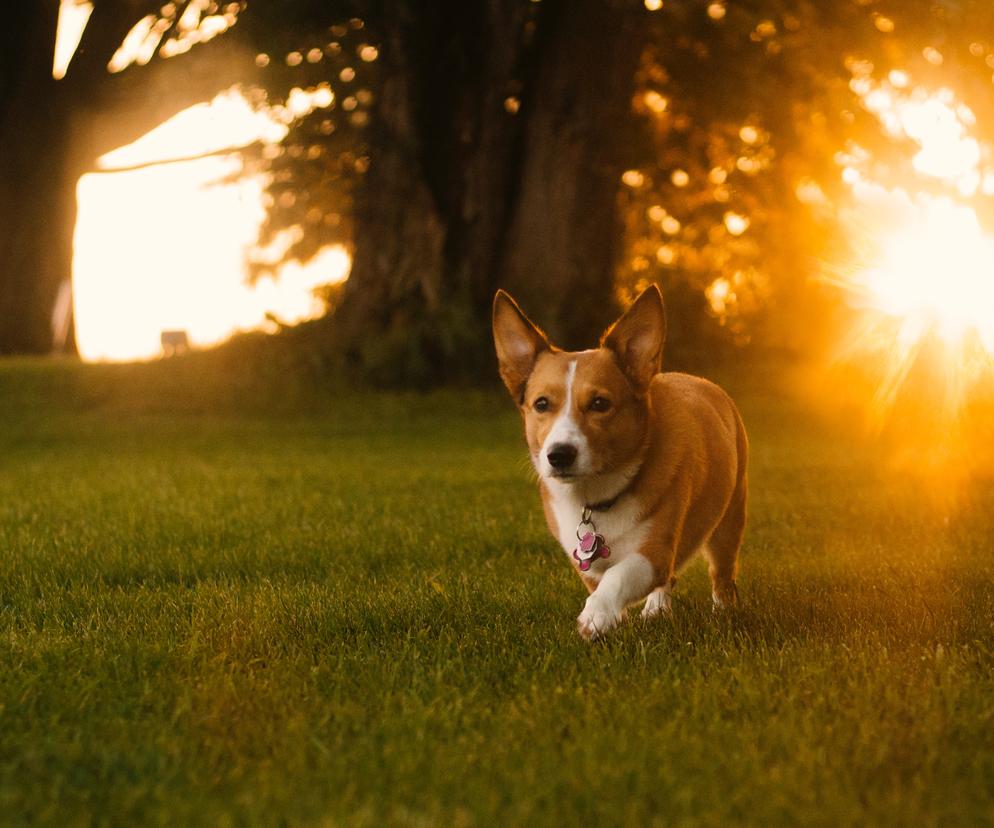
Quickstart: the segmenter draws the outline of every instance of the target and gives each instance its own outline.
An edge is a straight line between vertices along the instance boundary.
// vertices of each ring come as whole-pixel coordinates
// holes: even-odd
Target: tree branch
[[[91,170],[91,174],[110,174],[135,171],[163,165],[181,163],[234,154],[263,145],[263,141],[254,141],[247,144],[223,148],[190,155],[155,160],[128,165],[109,167],[101,167]]]

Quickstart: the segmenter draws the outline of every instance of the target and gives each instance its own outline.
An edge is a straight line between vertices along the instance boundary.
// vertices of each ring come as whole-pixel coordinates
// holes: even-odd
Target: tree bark
[[[51,58],[57,22],[57,3],[15,4],[12,10],[16,18],[5,25],[0,46],[8,59],[8,71],[0,115],[0,318],[0,353],[49,351],[52,344],[51,311],[62,280],[67,275],[61,265],[72,238],[63,231],[74,222],[74,213],[64,192],[67,187],[65,161],[68,139],[60,92],[51,76]]]
[[[487,3],[394,4],[379,25],[383,33],[383,78],[371,146],[372,163],[357,201],[353,266],[340,307],[330,322],[335,338],[364,376],[386,383],[425,383],[477,372],[493,360],[488,330],[490,302],[497,286],[508,285],[567,344],[590,344],[593,329],[611,318],[617,237],[616,198],[622,163],[608,148],[617,145],[618,120],[627,116],[640,44],[632,3],[611,3],[604,0],[544,0],[540,6],[515,0],[493,0]]]
[[[643,37],[636,7],[629,3],[611,3],[604,0],[577,0],[549,7],[555,17],[542,51],[543,59],[536,82],[520,191],[505,250],[502,284],[537,316],[554,341],[566,348],[589,348],[618,310],[613,288],[621,231],[617,200],[620,177],[627,165],[619,149],[631,144],[623,139],[629,123],[634,82]]]
[[[511,172],[515,143],[522,126],[504,107],[526,44],[521,36],[528,9],[518,0],[467,3],[455,1],[447,3],[395,5],[376,23],[383,37],[382,78],[376,124],[371,136],[371,165],[356,206],[353,266],[339,310],[332,319],[336,341],[365,376],[384,383],[429,383],[478,366],[489,346],[481,346],[479,325],[492,297],[509,200],[516,178]]]

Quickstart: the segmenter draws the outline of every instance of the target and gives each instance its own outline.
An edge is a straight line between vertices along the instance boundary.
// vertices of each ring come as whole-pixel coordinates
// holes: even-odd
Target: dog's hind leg
[[[712,599],[716,610],[737,605],[738,598],[736,582],[739,554],[745,530],[748,489],[747,463],[748,459],[748,442],[741,419],[736,416],[736,450],[737,470],[734,490],[723,515],[710,537],[700,550],[708,562],[712,586]]]
[[[736,582],[739,552],[743,538],[746,520],[747,481],[744,474],[738,484],[724,515],[707,542],[701,547],[701,551],[708,563],[712,586],[712,598],[715,609],[719,610],[736,605],[738,598]]]

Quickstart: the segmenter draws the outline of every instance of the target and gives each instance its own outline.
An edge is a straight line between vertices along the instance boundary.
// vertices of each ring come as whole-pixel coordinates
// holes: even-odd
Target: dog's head
[[[647,421],[649,384],[660,369],[665,335],[665,314],[660,290],[653,285],[642,293],[628,311],[603,333],[599,348],[577,352],[563,352],[550,343],[542,331],[531,322],[508,293],[498,290],[493,307],[493,330],[501,377],[523,415],[527,441],[535,467],[541,477],[566,482],[584,481],[622,469],[633,461],[643,445]]]

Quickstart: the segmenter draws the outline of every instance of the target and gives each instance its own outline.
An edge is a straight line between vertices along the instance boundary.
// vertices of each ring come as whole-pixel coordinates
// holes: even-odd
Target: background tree
[[[877,161],[879,178],[912,176],[909,148],[864,107],[853,80],[906,70],[925,84],[954,83],[976,113],[979,133],[993,121],[990,87],[992,9],[980,1],[907,3],[763,0],[735,4],[714,0],[659,4],[632,0],[505,0],[408,2],[289,0],[225,4],[196,0],[160,5],[142,0],[100,0],[65,80],[54,83],[49,72],[55,5],[16,4],[5,35],[0,93],[0,255],[0,352],[48,349],[53,298],[69,272],[75,181],[101,153],[128,142],[186,105],[206,99],[235,81],[289,126],[285,141],[247,153],[248,170],[269,174],[269,218],[260,241],[280,258],[307,259],[328,242],[346,242],[353,254],[352,277],[328,299],[334,312],[323,326],[329,345],[364,373],[382,381],[433,381],[490,364],[485,322],[494,288],[504,285],[541,314],[553,337],[568,347],[586,344],[645,280],[663,282],[671,310],[671,340],[709,346],[723,338],[794,341],[814,328],[812,278],[849,243],[838,218],[847,196],[836,155],[858,145]],[[145,58],[121,72],[107,73],[107,64],[138,19],[147,21]],[[223,21],[223,38],[192,37],[206,18]],[[979,214],[989,218],[989,198],[980,190],[970,197]],[[255,263],[256,273],[276,265],[271,254]],[[158,59],[187,51],[179,61]]]
[[[343,240],[354,250],[354,268],[328,329],[365,373],[428,378],[486,363],[484,328],[493,288],[507,286],[528,306],[540,308],[555,338],[567,345],[587,344],[614,310],[648,281],[663,282],[671,312],[671,341],[678,347],[711,349],[723,342],[762,341],[808,347],[833,315],[826,311],[837,298],[818,281],[829,263],[852,255],[838,215],[848,196],[836,154],[856,144],[905,176],[911,154],[863,105],[851,82],[867,64],[881,76],[898,67],[928,83],[940,80],[926,49],[953,44],[946,65],[975,92],[983,61],[968,50],[976,23],[991,17],[981,4],[902,4],[771,0],[732,4],[716,0],[666,4],[505,0],[491,3],[351,4],[352,25],[337,17],[342,36],[325,45],[312,37],[298,55],[324,48],[315,63],[297,62],[299,84],[331,83],[338,93],[337,110],[311,113],[291,128],[289,150],[273,160],[269,236],[292,229],[298,236],[288,255],[307,257],[323,243]],[[356,56],[371,43],[379,56],[372,67]]]
[[[265,241],[291,230],[297,239],[287,255],[307,257],[323,243],[345,240],[354,252],[352,272],[328,327],[336,344],[362,372],[384,381],[429,381],[490,363],[486,318],[495,288],[503,284],[540,313],[554,338],[568,346],[589,343],[614,313],[613,277],[620,231],[616,184],[626,164],[625,134],[646,9],[637,2],[493,0],[489,2],[353,3],[351,22],[341,17],[327,29],[269,62],[280,70],[267,85],[274,94],[286,83],[283,66],[295,65],[301,89],[328,82],[336,91],[335,109],[318,109],[294,124],[283,151],[270,160],[272,205]]]
[[[840,156],[855,152],[867,159],[869,178],[892,185],[950,195],[990,219],[990,198],[980,189],[967,198],[955,185],[922,175],[911,162],[918,148],[868,109],[859,94],[865,82],[886,82],[897,71],[902,83],[929,89],[954,88],[976,116],[975,134],[989,144],[994,118],[990,95],[994,9],[982,2],[784,2],[728,3],[718,0],[666,5],[653,17],[638,75],[634,109],[646,127],[647,152],[625,181],[626,256],[619,266],[619,285],[629,296],[647,281],[661,281],[666,289],[674,337],[700,344],[714,341],[721,325],[738,341],[751,338],[809,348],[823,336],[842,294],[826,288],[824,277],[836,278],[840,262],[859,262],[859,231],[840,220],[852,195],[842,180]]]

